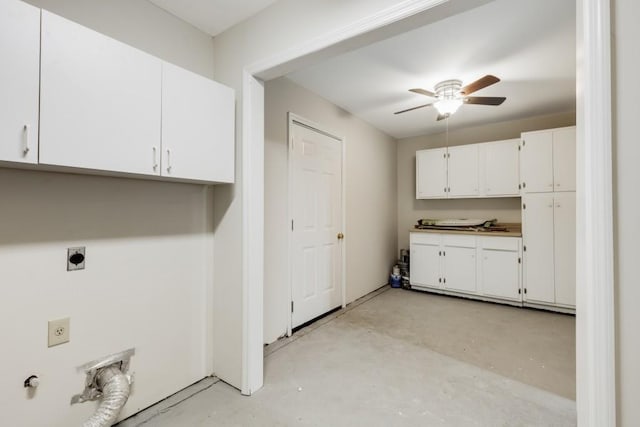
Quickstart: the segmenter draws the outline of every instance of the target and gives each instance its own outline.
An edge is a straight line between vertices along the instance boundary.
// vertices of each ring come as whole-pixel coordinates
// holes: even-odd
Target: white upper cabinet
[[[235,98],[233,90],[218,83],[168,63],[162,64],[162,175],[177,178],[218,182],[234,182],[234,107]]]
[[[553,134],[549,131],[523,133],[521,147],[521,169],[522,191],[526,193],[553,192]]]
[[[563,191],[575,191],[576,175],[576,132],[575,127],[567,127],[547,130],[523,133],[521,137],[521,177],[523,193],[533,193]]]
[[[39,85],[40,27],[40,9],[17,0],[0,0],[0,56],[2,60],[0,67],[0,161],[27,163],[38,163],[38,119]]]
[[[516,197],[520,195],[519,185],[520,181],[519,148],[520,139],[508,140],[433,149],[416,151],[416,199],[441,198],[512,197]]]
[[[447,176],[447,161],[446,156],[447,152],[446,148],[440,148],[436,149],[422,150],[416,152],[416,199],[439,198],[446,198]]]
[[[45,164],[119,172],[154,175],[160,175],[161,87],[161,61],[136,49],[43,10],[42,15],[41,99],[40,161]]]
[[[554,191],[576,191],[576,127],[569,128],[558,129],[553,132],[553,163],[554,185]]]
[[[478,152],[478,148],[479,144],[471,144],[469,145],[452,147],[448,148],[447,161],[448,159],[448,197],[473,197],[479,195]]]
[[[575,192],[567,192],[565,193],[556,193],[554,197],[554,249],[555,267],[554,271],[555,291],[555,303],[568,306],[575,306],[576,300],[576,211],[576,199]]]
[[[479,144],[480,172],[480,191],[481,195],[489,197],[499,197],[518,196],[520,192],[519,186],[520,182],[519,163],[519,139],[508,139],[510,140],[496,141]]]

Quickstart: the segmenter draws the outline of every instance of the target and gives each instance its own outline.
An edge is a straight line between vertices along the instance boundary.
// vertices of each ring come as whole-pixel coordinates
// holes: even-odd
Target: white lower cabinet
[[[522,300],[521,275],[521,250],[522,246],[520,237],[476,236],[452,234],[414,232],[410,234],[411,261],[410,282],[413,288],[431,290],[444,293],[497,301],[520,304]]]
[[[479,239],[478,251],[479,249],[480,292],[486,296],[514,301],[522,301],[521,272],[521,238],[503,237],[486,237]]]
[[[574,191],[563,193],[545,193],[527,194],[523,199],[524,271],[523,277],[524,297],[525,302],[530,304],[570,308],[575,308],[575,286],[576,282],[575,271],[575,241],[576,237],[575,222],[576,212]]]
[[[476,236],[454,235],[442,235],[442,259],[441,263],[443,272],[443,287],[448,290],[467,293],[476,293],[477,289],[476,240]]]

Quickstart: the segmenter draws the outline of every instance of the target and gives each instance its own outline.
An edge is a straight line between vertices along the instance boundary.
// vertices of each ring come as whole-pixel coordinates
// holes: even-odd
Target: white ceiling
[[[432,98],[408,92],[410,88],[421,87],[432,91],[438,81],[456,78],[467,84],[487,74],[494,74],[503,81],[476,92],[473,96],[506,96],[507,100],[500,106],[464,105],[449,119],[449,129],[545,114],[575,110],[576,61],[575,32],[575,0],[496,0],[491,3],[426,26],[330,59],[314,66],[291,73],[287,77],[361,118],[393,137],[400,138],[445,131],[445,121],[436,122],[437,110],[428,107],[398,115],[392,112],[431,102]]]
[[[214,36],[220,33],[234,25],[248,18],[276,1],[277,0],[148,0],[156,5],[207,33]]]

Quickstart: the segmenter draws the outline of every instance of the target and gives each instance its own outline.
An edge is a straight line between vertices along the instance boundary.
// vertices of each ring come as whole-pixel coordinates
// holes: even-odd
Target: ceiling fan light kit
[[[486,105],[496,106],[502,104],[506,98],[502,97],[469,97],[470,94],[500,81],[500,79],[492,75],[486,75],[462,88],[462,81],[455,79],[442,81],[435,86],[435,93],[421,88],[410,89],[411,92],[434,98],[436,98],[435,102],[399,111],[393,114],[399,114],[429,106],[434,106],[437,110],[439,114],[436,120],[441,120],[448,117],[456,112],[461,105],[465,103],[469,104]]]

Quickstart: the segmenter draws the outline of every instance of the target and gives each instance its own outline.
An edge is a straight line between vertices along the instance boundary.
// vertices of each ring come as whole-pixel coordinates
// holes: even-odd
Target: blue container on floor
[[[389,283],[392,288],[399,288],[401,287],[402,277],[399,275],[391,274]]]

